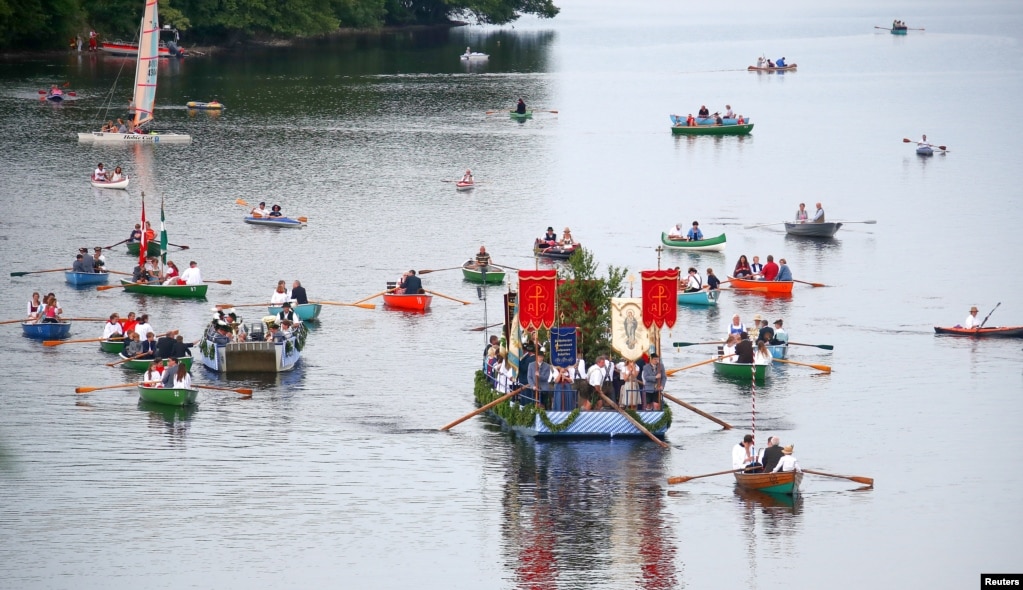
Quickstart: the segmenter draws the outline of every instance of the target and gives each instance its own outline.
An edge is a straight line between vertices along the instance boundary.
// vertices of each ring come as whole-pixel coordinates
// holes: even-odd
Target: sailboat
[[[157,85],[159,34],[158,0],[147,0],[140,28],[139,48],[136,66],[133,101],[134,115],[131,126],[133,130],[140,130],[142,126],[152,121]],[[186,144],[191,142],[191,135],[174,133],[123,133],[98,131],[78,134],[80,143],[163,143]]]

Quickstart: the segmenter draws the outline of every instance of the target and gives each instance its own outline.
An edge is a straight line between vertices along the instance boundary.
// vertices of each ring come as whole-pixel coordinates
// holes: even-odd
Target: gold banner
[[[643,326],[642,317],[642,298],[611,298],[612,337],[612,347],[620,353],[626,360],[637,360],[648,350],[651,340],[650,332]]]

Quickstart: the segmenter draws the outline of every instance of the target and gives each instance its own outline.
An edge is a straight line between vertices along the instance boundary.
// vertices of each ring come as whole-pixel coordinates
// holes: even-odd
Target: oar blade
[[[58,340],[44,340],[43,343],[44,347],[49,347],[58,346],[64,343],[64,341]]]

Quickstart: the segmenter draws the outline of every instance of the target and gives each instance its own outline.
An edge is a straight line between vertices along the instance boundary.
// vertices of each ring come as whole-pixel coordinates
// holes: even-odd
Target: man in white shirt
[[[963,328],[972,329],[979,328],[980,324],[977,318],[978,308],[975,306],[971,306],[969,314],[966,319],[963,323]]]
[[[107,174],[103,164],[99,163],[93,174],[93,180],[103,182],[107,181]]]
[[[250,213],[251,217],[258,218],[269,218],[269,211],[267,211],[265,206],[265,202],[260,202],[257,207],[252,209]]]
[[[750,433],[744,436],[743,441],[734,446],[732,452],[732,469],[742,469],[747,465],[753,461],[753,454],[754,438]]]
[[[185,285],[198,285],[203,283],[201,273],[195,261],[190,261],[189,268],[183,271],[180,276],[180,280],[184,282]]]
[[[110,315],[107,323],[105,324],[102,336],[103,339],[109,339],[115,336],[123,336],[123,332],[121,324],[119,322],[119,316],[116,312]]]
[[[139,320],[135,327],[135,331],[138,335],[140,340],[145,341],[148,333],[155,333],[149,322],[148,314],[142,314],[139,318]]]

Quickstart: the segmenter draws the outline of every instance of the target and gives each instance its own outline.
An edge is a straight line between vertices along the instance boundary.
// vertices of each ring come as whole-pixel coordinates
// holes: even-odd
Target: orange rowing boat
[[[739,278],[729,277],[729,281],[734,288],[739,289],[753,290],[776,294],[791,294],[794,285],[794,281],[779,281],[751,280]]]

